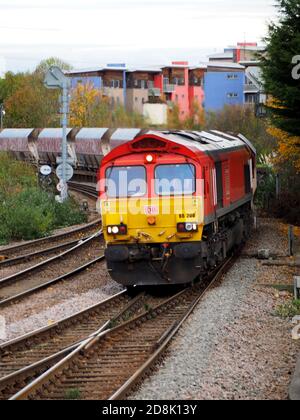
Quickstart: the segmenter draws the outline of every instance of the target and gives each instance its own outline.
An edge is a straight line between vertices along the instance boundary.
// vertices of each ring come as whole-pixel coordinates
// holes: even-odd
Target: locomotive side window
[[[136,197],[140,197],[145,195],[147,191],[146,175],[146,171],[145,167],[141,166],[126,166],[122,167],[111,167],[106,170],[106,193],[109,198],[117,198]]]
[[[155,194],[163,196],[186,195],[193,195],[196,191],[196,171],[194,165],[190,164],[175,164],[171,165],[161,165],[156,167],[155,172]]]
[[[245,193],[247,194],[251,193],[251,169],[249,164],[245,165],[244,164],[244,168],[245,184]]]
[[[218,208],[222,208],[223,206],[223,199],[224,195],[223,186],[223,179],[222,162],[216,162],[215,167],[216,165],[216,174],[217,192],[217,202]]]

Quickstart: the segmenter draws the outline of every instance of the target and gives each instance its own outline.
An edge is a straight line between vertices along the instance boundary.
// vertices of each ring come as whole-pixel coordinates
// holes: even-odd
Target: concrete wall
[[[195,104],[196,102],[199,107],[199,109],[203,109],[204,97],[204,92],[202,87],[196,86],[190,86],[189,89],[189,100],[190,110],[192,110],[194,102]]]
[[[111,88],[105,87],[104,89],[103,87],[103,92],[110,100],[110,101],[116,105],[124,105],[124,90],[121,88]]]
[[[147,89],[127,89],[127,103],[126,107],[129,112],[133,112],[133,111],[138,113],[143,114],[143,111],[144,103],[148,101],[149,97],[149,90]]]
[[[143,105],[143,114],[145,118],[147,118],[150,123],[150,124],[157,125],[162,125],[167,124],[168,118],[168,106],[165,104],[152,104],[148,103]]]

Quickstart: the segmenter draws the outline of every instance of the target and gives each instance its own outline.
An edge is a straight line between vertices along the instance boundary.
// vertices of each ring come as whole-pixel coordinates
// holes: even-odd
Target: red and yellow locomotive
[[[250,142],[242,135],[236,136],[216,131],[205,132],[185,131],[170,131],[160,132],[154,131],[140,136],[116,148],[103,159],[100,171],[100,193],[103,227],[106,244],[106,258],[109,272],[112,278],[123,285],[130,286],[136,285],[183,284],[191,282],[220,264],[232,250],[247,238],[251,229],[253,200],[256,187],[256,151]]]

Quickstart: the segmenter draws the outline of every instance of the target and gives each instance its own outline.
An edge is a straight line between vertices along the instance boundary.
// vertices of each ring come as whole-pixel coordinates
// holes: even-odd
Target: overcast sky
[[[125,62],[130,65],[143,64],[161,64],[176,60],[188,60],[194,64],[206,58],[207,54],[221,51],[223,47],[245,40],[259,42],[266,33],[267,23],[276,17],[275,0],[0,0],[0,70],[25,70],[34,68],[41,59],[54,55],[69,61],[77,68],[90,67],[110,62]]]

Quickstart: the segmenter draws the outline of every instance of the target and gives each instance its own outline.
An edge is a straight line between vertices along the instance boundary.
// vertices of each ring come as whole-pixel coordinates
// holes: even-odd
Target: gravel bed
[[[293,286],[294,282],[293,278],[295,273],[295,268],[291,267],[280,267],[280,269],[276,266],[261,266],[261,262],[257,262],[258,266],[260,266],[259,274],[256,279],[256,283],[259,285],[278,286]]]
[[[68,250],[75,246],[77,244],[73,244],[73,245],[61,250],[50,252],[45,255],[33,257],[29,260],[24,262],[16,262],[15,264],[6,266],[0,267],[0,280],[17,273],[47,260]]]
[[[244,253],[256,253],[260,249],[269,249],[272,254],[287,255],[288,251],[288,226],[282,222],[276,219],[266,218],[259,218],[257,224],[257,230],[248,241],[244,249]]]
[[[257,282],[264,278],[266,274],[260,264],[254,259],[245,259],[241,258],[225,276],[223,282],[207,294],[171,344],[162,362],[157,364],[155,371],[129,399],[171,400],[184,399],[259,399],[287,399],[290,381],[300,347],[299,342],[293,342],[291,338],[291,322],[275,317],[275,308],[290,298],[287,292],[279,292],[272,288],[259,286]],[[280,223],[269,220],[259,220],[259,234],[254,236],[246,247],[248,252],[255,252],[259,248],[268,248],[277,253],[286,253],[287,245],[284,226]],[[275,272],[280,281],[287,276],[292,282],[292,273],[287,273],[283,267],[276,267]],[[277,281],[273,278],[272,283]]]
[[[6,324],[7,341],[63,318],[71,315],[92,305],[100,302],[123,289],[120,285],[110,279],[106,269],[105,263],[99,263],[72,279],[58,284],[26,298],[19,303],[1,310],[1,316],[5,316]]]

